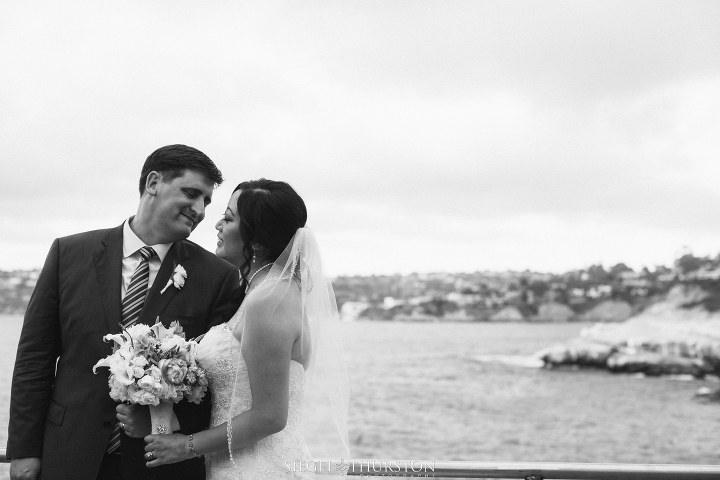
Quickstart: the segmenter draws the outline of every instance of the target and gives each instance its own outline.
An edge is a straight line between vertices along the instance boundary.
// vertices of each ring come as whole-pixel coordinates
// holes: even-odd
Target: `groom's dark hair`
[[[204,176],[218,186],[223,182],[222,174],[211,159],[202,152],[192,147],[180,144],[166,146],[159,148],[148,156],[143,166],[139,183],[140,196],[144,193],[146,180],[149,173],[153,171],[161,173],[166,181],[182,176],[185,170],[193,170],[201,172]]]

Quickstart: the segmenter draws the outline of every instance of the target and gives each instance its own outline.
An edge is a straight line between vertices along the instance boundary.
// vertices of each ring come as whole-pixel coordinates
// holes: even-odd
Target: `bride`
[[[219,240],[216,254],[238,267],[247,294],[241,306],[230,322],[212,328],[199,343],[196,359],[207,372],[212,399],[212,415],[210,429],[191,435],[150,435],[145,437],[147,467],[153,467],[205,455],[207,479],[314,478],[314,472],[333,473],[330,462],[314,462],[312,458],[348,459],[347,414],[349,400],[347,375],[342,356],[336,303],[330,282],[324,275],[314,234],[305,226],[307,214],[303,200],[287,183],[262,179],[241,183],[234,191],[224,215],[216,225]]]

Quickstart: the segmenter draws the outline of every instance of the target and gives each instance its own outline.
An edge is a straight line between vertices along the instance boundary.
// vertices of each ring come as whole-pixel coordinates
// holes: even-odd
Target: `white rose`
[[[178,265],[175,270],[173,277],[173,282],[177,288],[182,288],[184,285],[186,277],[187,279],[187,274],[184,268],[180,265]]]
[[[140,403],[141,394],[143,391],[136,386],[134,385],[129,385],[127,388],[127,394],[128,400],[132,403]]]
[[[108,383],[110,387],[110,397],[114,400],[119,402],[123,402],[128,399],[127,394],[127,390],[126,386],[120,383],[116,380],[114,375],[110,375],[108,379]]]
[[[152,393],[157,396],[161,395],[161,394],[163,390],[162,384],[159,382],[155,382],[152,389]]]
[[[160,348],[162,352],[166,352],[170,351],[174,348],[183,349],[185,342],[184,338],[177,336],[171,336],[163,339]]]
[[[149,372],[149,373],[157,384],[160,382],[162,378],[162,371],[156,366],[154,365],[150,367]]]
[[[133,338],[137,338],[141,336],[147,336],[150,332],[151,328],[147,325],[142,323],[137,323],[127,328],[127,333]]]
[[[137,366],[141,367],[145,367],[148,363],[147,359],[143,356],[140,355],[133,358],[132,363]]]
[[[137,383],[138,385],[142,390],[150,392],[154,389],[156,383],[152,376],[150,375],[144,375]]]
[[[157,405],[159,404],[159,400],[157,396],[150,392],[143,391],[140,395],[140,399],[139,403],[142,405]]]

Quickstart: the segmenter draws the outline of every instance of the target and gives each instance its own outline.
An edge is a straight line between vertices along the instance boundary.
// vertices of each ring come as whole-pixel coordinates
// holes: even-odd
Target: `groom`
[[[156,150],[145,160],[140,179],[140,200],[137,214],[116,228],[93,231],[54,240],[27,309],[18,347],[12,383],[7,457],[11,458],[11,479],[71,479],[75,480],[156,479],[205,479],[204,459],[198,458],[158,468],[146,468],[143,436],[150,433],[148,407],[117,405],[109,396],[107,368],[92,374],[93,364],[111,353],[111,345],[103,341],[103,335],[119,333],[123,327],[139,322],[151,325],[158,319],[165,325],[178,319],[188,339],[204,333],[213,325],[229,320],[237,308],[238,274],[231,265],[186,239],[203,219],[215,186],[222,182],[222,174],[205,154],[187,145],[170,145]],[[184,400],[174,406],[174,429],[187,434],[202,430],[209,424],[210,402],[207,397],[199,406]],[[161,294],[179,265],[188,273],[181,289],[172,284]]]

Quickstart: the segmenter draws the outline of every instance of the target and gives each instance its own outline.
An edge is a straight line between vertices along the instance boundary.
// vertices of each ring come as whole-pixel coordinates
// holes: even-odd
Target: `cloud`
[[[235,183],[260,176],[290,181],[309,203],[311,223],[326,242],[334,272],[383,272],[437,269],[528,268],[561,269],[609,258],[631,262],[667,262],[682,244],[710,251],[717,235],[718,197],[720,102],[720,33],[714,24],[720,7],[712,2],[396,2],[209,4],[158,2],[113,6],[82,2],[0,5],[0,142],[3,146],[0,225],[0,269],[39,265],[53,237],[118,224],[136,210],[138,173],[145,157],[162,144],[185,143],[201,149],[217,162],[228,182],[217,191],[207,219],[191,237],[212,250],[214,219],[220,215]]]

